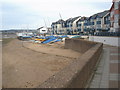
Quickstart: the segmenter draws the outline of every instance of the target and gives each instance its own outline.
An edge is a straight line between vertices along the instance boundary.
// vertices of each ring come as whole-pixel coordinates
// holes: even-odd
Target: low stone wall
[[[99,43],[96,43],[82,40],[78,39],[66,39],[65,44],[65,48],[67,48],[72,49],[76,51],[83,52],[84,54],[82,56],[75,60],[67,66],[64,69],[57,73],[39,86],[37,87],[40,88],[83,88],[85,87],[87,82],[94,70],[94,68],[99,58],[103,48],[103,44]],[[78,50],[79,49],[81,50]]]

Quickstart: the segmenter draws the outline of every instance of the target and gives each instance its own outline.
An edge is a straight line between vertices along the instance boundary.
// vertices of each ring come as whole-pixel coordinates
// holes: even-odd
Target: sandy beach
[[[64,44],[61,44],[61,47],[59,44],[48,46],[50,45],[42,45],[30,43],[25,42],[24,44],[22,41],[15,39],[3,46],[3,53],[2,74],[3,75],[2,78],[3,79],[2,83],[2,87],[5,88],[32,88],[36,87],[48,79],[48,78],[56,73],[62,69],[67,65],[73,61],[74,59],[75,61],[75,57],[77,57],[81,55],[80,53],[74,51],[74,52],[70,50],[64,49]]]

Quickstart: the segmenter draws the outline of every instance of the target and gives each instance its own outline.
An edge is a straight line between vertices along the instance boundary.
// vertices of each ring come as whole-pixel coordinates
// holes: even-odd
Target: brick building
[[[114,32],[120,32],[120,0],[113,0],[113,3],[110,9],[110,14],[111,26],[111,30],[109,31]]]

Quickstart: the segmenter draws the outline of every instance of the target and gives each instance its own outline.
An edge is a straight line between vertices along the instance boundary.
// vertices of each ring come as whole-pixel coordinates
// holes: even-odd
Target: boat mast
[[[47,27],[47,25],[44,18],[44,22],[46,29]]]

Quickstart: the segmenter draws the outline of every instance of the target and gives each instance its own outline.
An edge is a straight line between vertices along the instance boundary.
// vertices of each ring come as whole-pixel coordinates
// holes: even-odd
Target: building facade
[[[72,21],[71,23],[72,19],[73,18],[70,18],[65,21],[66,34],[72,34],[73,33],[72,30]]]
[[[56,22],[52,23],[51,27],[52,27],[53,34],[71,34],[69,35],[75,34],[86,33],[90,34],[94,34],[96,32],[100,33],[105,32],[105,33],[108,32],[120,32],[120,0],[113,0],[113,2],[112,6],[110,10],[106,10],[102,12],[98,13],[95,14],[89,17],[85,17],[77,16],[79,17],[70,18],[64,21],[65,20],[60,20]]]
[[[87,25],[88,21],[86,17],[82,17],[76,22],[77,26],[77,30],[79,34],[82,33],[86,32],[88,27],[87,28],[88,24]]]
[[[48,29],[45,27],[41,27],[37,29],[38,34],[47,34],[48,33]]]
[[[107,10],[103,12],[97,14],[96,23],[96,30],[97,32],[102,31],[100,32],[104,31],[103,32],[105,31],[109,31],[110,29],[110,12]]]
[[[81,16],[77,16],[79,17],[76,17],[71,20],[72,26],[72,30],[73,34],[78,34],[77,21],[81,19]]]
[[[103,30],[108,31],[110,31],[110,12],[108,12],[104,17],[104,19]]]
[[[87,33],[102,32],[109,31],[110,29],[110,14],[109,10],[107,10],[102,12],[101,12],[93,15],[89,17],[83,17],[79,16],[74,18],[70,18],[64,21],[65,20],[60,20],[56,22],[52,23],[51,27],[52,27],[53,34],[71,34],[69,35],[77,34],[75,35],[82,33]]]
[[[65,21],[61,19],[56,22],[53,22],[51,26],[53,34],[62,34],[66,33],[65,26]]]
[[[95,14],[89,17],[89,19],[90,25],[89,23],[90,29],[90,31],[95,32],[96,28],[96,22],[97,14]]]
[[[110,10],[110,17],[111,27],[110,32],[120,32],[120,0],[113,0],[113,3]]]

